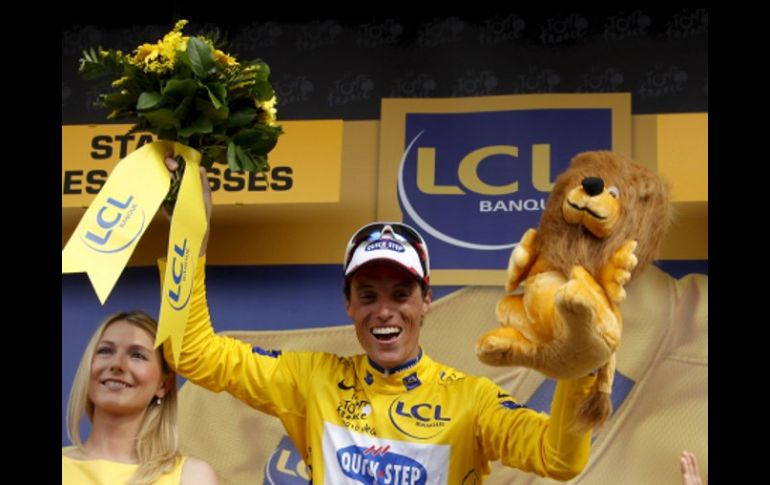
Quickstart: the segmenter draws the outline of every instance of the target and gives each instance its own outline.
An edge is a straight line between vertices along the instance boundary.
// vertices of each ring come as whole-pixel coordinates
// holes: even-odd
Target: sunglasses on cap
[[[346,248],[343,273],[347,273],[348,267],[354,254],[355,250],[362,242],[369,241],[374,241],[382,239],[384,233],[391,233],[396,241],[400,240],[407,243],[415,249],[419,257],[421,267],[427,281],[429,273],[429,258],[427,245],[422,237],[416,230],[405,224],[396,222],[376,222],[364,226],[357,231],[351,238]]]

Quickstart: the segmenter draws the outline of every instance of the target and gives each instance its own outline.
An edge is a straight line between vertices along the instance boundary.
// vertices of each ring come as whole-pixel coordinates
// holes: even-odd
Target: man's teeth
[[[380,327],[372,329],[372,333],[376,336],[388,336],[397,335],[401,333],[401,329],[397,327]]]

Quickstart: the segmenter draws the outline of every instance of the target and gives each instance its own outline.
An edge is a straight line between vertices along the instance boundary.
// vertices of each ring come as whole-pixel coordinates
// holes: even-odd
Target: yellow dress
[[[63,447],[62,452],[62,485],[111,485],[126,484],[137,470],[138,465],[122,463],[102,459],[86,460],[78,460],[67,456],[63,453],[72,447]],[[182,469],[187,457],[183,456],[178,461],[177,465],[168,473],[163,475],[156,481],[154,485],[180,485]]]

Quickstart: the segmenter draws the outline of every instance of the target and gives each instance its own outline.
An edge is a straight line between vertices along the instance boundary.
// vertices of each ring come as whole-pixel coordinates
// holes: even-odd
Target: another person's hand
[[[682,476],[682,485],[702,485],[702,482],[698,465],[697,459],[694,454],[688,451],[683,451],[680,457],[680,465]]]

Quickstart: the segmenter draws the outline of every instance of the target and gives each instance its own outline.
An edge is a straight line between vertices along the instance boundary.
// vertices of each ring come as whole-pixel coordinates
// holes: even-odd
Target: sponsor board
[[[342,151],[342,120],[320,120],[282,122],[285,134],[280,137],[276,147],[268,156],[270,168],[266,173],[233,172],[224,164],[214,164],[208,176],[215,204],[315,203],[338,202],[340,198],[340,186]],[[103,186],[116,163],[135,150],[155,140],[154,135],[147,133],[127,133],[132,125],[114,124],[97,125],[62,125],[62,207],[87,207]]]
[[[589,150],[613,150],[630,156],[630,96],[626,94],[533,95],[434,100],[383,100],[381,135],[378,219],[400,220],[419,229],[430,247],[434,284],[490,284],[483,278],[484,272],[505,269],[511,251],[527,229],[538,225],[544,206],[556,179],[576,154]],[[482,276],[476,280],[466,278],[475,273]],[[451,273],[465,278],[450,278]]]

